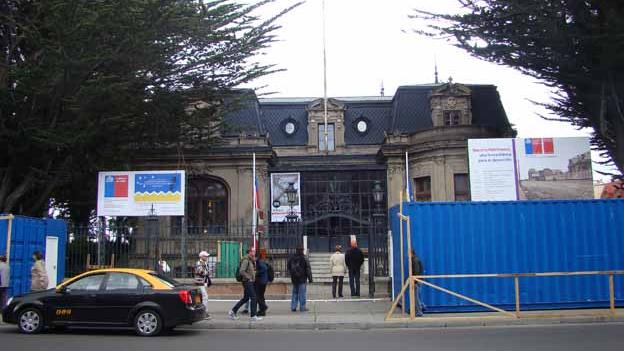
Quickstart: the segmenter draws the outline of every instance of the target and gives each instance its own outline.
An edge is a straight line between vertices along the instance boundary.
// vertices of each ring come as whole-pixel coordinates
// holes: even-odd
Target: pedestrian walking
[[[31,269],[31,291],[38,291],[44,290],[48,289],[49,279],[46,271],[44,258],[43,254],[39,251],[35,251],[32,256],[34,263]]]
[[[6,306],[9,285],[10,275],[10,268],[7,263],[7,259],[5,255],[1,255],[0,258],[0,310]]]
[[[364,261],[364,256],[363,252],[359,249],[355,240],[351,240],[350,244],[351,248],[347,252],[345,256],[345,261],[348,269],[349,275],[349,282],[351,294],[351,297],[360,296],[360,273],[361,267]]]
[[[347,272],[347,269],[345,261],[345,256],[342,252],[342,246],[337,244],[335,248],[335,252],[330,258],[330,272],[332,276],[332,295],[335,300],[336,296],[336,290],[338,290],[338,295],[341,299],[343,296],[343,283],[344,277]]]
[[[250,303],[250,321],[259,321],[263,319],[257,315],[257,301],[254,283],[256,275],[256,267],[255,252],[253,249],[249,249],[246,256],[242,259],[238,269],[242,282],[244,293],[242,299],[238,301],[228,313],[229,318],[234,320],[239,319],[237,312],[238,313],[239,308],[249,301]]]
[[[274,275],[269,272],[273,270],[267,261],[267,255],[265,249],[261,249],[258,256],[256,263],[256,278],[254,284],[257,298],[258,308],[257,316],[265,316],[268,309],[265,299],[265,294],[267,286],[273,279],[272,275]]]
[[[301,312],[309,311],[306,307],[306,298],[307,282],[311,283],[313,282],[312,271],[309,262],[305,256],[303,247],[297,247],[295,255],[288,260],[287,267],[288,271],[291,277],[292,286],[291,307],[291,311],[296,312],[298,304]]]
[[[202,296],[202,302],[205,308],[205,319],[212,319],[208,311],[208,295],[207,288],[213,284],[210,277],[210,271],[208,263],[209,252],[203,251],[199,252],[199,259],[195,266],[195,270],[196,282],[201,286],[200,289]]]
[[[414,249],[411,250],[412,256],[412,275],[416,276],[423,275],[424,271],[424,267],[421,260],[417,255]],[[416,299],[417,299],[416,308],[416,316],[423,316],[424,305],[422,301],[420,293],[421,287],[421,283],[417,282],[414,286]]]

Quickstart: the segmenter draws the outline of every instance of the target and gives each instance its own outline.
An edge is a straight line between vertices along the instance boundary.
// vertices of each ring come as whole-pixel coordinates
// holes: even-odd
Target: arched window
[[[188,205],[188,225],[192,227],[200,227],[223,228],[227,225],[228,211],[228,189],[224,182],[214,178],[197,178],[189,180]]]

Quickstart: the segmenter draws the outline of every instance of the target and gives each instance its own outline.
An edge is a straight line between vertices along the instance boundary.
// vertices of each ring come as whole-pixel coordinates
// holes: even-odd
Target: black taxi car
[[[31,293],[10,299],[2,312],[4,322],[16,324],[21,332],[29,334],[37,333],[48,327],[54,328],[72,326],[133,327],[139,336],[153,336],[182,324],[191,324],[204,318],[206,313],[200,290],[196,287],[183,286],[172,280],[149,270],[131,269],[102,269],[81,274],[59,285],[54,289]]]

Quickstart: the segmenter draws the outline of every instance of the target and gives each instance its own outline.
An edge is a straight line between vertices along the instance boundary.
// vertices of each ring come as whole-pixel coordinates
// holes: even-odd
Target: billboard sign
[[[544,138],[516,139],[517,153],[517,163],[519,196],[520,200],[573,199],[594,199],[593,180],[589,139],[585,137],[575,137],[571,138]]]
[[[477,201],[543,200],[566,199],[593,199],[592,171],[589,139],[585,137],[575,137],[573,138],[478,139],[469,139],[468,145],[471,193],[472,200]]]
[[[291,210],[288,200],[286,189],[292,184],[296,192],[296,197],[292,209],[297,221],[301,220],[301,216],[300,173],[271,173],[271,222],[285,222]]]
[[[184,216],[185,172],[182,170],[171,170],[169,171],[140,171],[132,172],[128,171],[98,172],[98,193],[97,216],[146,216],[150,214],[152,207],[156,216]]]
[[[515,153],[513,139],[468,139],[471,197],[473,201],[500,201],[517,200],[518,194],[514,156]]]

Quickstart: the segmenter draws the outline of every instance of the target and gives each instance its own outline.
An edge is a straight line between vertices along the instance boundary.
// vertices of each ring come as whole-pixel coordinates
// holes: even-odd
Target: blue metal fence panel
[[[41,251],[45,256],[46,242],[46,235],[55,236],[59,237],[58,263],[57,265],[58,275],[62,281],[64,274],[65,248],[66,246],[66,230],[65,222],[61,220],[46,219],[42,219],[19,216],[14,216],[12,221],[11,230],[10,257],[10,270],[11,268],[9,296],[15,296],[30,292],[31,280],[32,254],[35,251]],[[0,253],[6,253],[7,249],[8,227],[8,219],[0,220]]]
[[[624,200],[580,200],[574,201],[469,202],[455,203],[404,203],[404,214],[411,217],[412,246],[423,262],[427,275],[457,274],[556,272],[606,270],[624,270],[624,216]],[[523,309],[529,309],[608,306],[608,278],[604,276],[576,276],[568,277],[520,278],[520,300]],[[454,291],[506,309],[513,309],[515,303],[513,278],[467,278],[463,279],[434,279],[432,282]],[[422,290],[422,298],[429,311],[457,311],[480,310],[471,303],[424,286]],[[394,273],[395,282],[401,282],[401,268],[398,205],[390,210],[393,239]],[[624,304],[624,276],[615,276],[615,297],[618,304]],[[408,270],[406,253],[403,261],[406,276]],[[395,294],[399,294],[400,284],[395,284]],[[407,254],[407,243],[405,239],[404,249]]]

